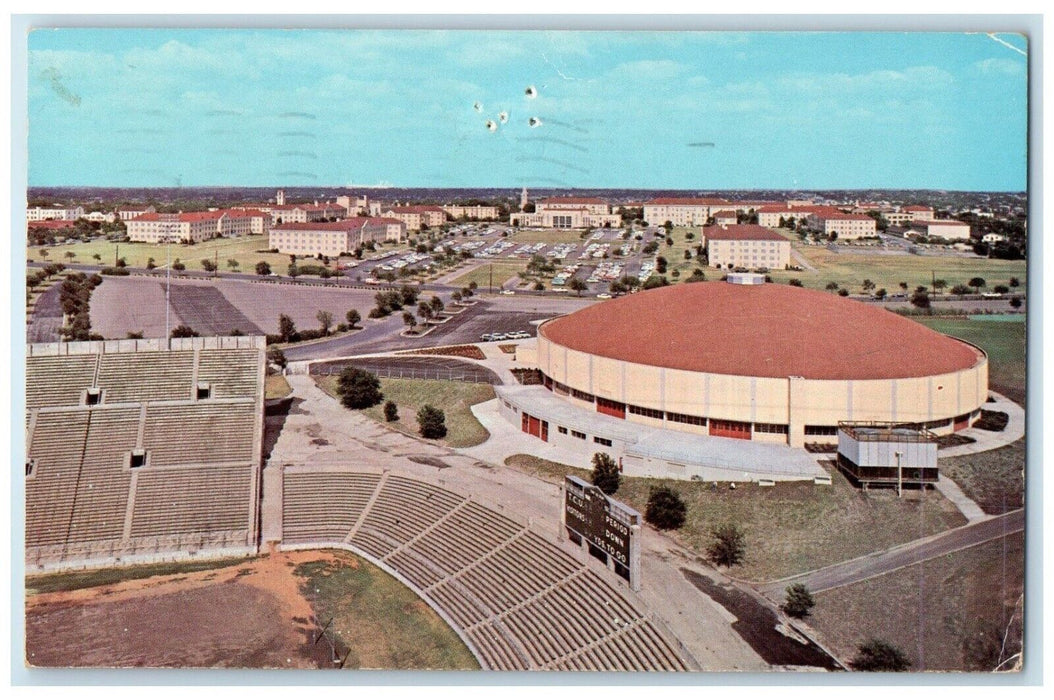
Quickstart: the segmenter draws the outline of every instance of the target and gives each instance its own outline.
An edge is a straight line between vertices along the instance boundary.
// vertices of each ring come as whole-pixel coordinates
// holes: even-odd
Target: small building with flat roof
[[[865,487],[873,484],[902,486],[907,485],[917,486],[936,483],[938,479],[937,454],[937,436],[922,425],[912,424],[868,421],[864,422],[839,422],[837,466],[854,482]]]

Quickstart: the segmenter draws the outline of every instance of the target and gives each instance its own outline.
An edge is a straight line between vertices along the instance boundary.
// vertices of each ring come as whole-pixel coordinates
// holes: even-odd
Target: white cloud
[[[994,74],[1015,75],[1022,75],[1025,71],[1025,64],[1024,60],[1015,60],[1007,58],[989,58],[973,64],[974,68],[983,74],[990,75]]]

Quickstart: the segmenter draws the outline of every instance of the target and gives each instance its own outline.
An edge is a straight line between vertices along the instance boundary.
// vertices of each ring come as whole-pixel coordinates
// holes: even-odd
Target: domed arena
[[[601,303],[543,323],[539,328],[536,358],[530,358],[540,371],[545,388],[568,405],[644,426],[717,437],[745,439],[800,447],[809,442],[833,442],[840,421],[880,421],[918,424],[939,435],[966,428],[978,417],[988,391],[988,361],[982,349],[944,335],[878,306],[800,287],[762,283],[733,274],[732,281],[685,284],[654,289]]]

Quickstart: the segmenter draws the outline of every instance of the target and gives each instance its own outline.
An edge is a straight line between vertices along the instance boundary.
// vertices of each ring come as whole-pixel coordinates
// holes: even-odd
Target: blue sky
[[[692,189],[767,188],[915,188],[973,190],[1023,190],[1026,185],[1027,131],[1027,46],[1022,36],[942,33],[571,32],[65,29],[34,31],[29,38],[29,184],[34,186],[325,185],[604,187]],[[504,110],[510,119],[492,132],[484,125]],[[530,84],[538,90],[533,100],[523,94]]]

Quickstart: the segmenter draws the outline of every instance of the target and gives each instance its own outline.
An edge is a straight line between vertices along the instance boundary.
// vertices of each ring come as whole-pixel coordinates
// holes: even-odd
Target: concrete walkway
[[[940,473],[936,486],[937,490],[957,507],[964,517],[971,523],[992,517],[985,513],[977,503],[968,497],[954,481]]]
[[[490,438],[480,445],[469,448],[459,448],[458,452],[495,464],[504,464],[504,460],[510,455],[523,454],[534,456],[567,465],[588,469],[593,468],[587,459],[584,463],[582,455],[560,448],[524,433],[513,426],[500,414],[498,398],[471,406],[471,412],[490,434]]]
[[[990,391],[990,396],[996,401],[983,404],[982,409],[990,411],[1000,411],[1008,414],[1009,420],[1005,430],[998,432],[994,432],[977,428],[969,428],[961,431],[957,434],[972,438],[976,442],[942,449],[938,451],[938,459],[949,457],[969,455],[1000,448],[1013,443],[1025,436],[1026,421],[1024,408],[1004,396]]]

